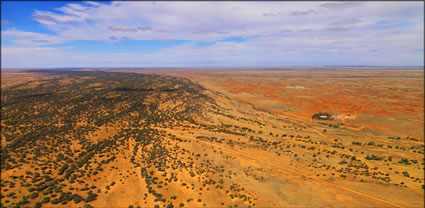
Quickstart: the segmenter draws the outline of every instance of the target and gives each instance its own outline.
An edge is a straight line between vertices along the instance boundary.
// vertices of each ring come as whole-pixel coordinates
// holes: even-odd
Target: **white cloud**
[[[347,9],[355,7],[358,7],[362,5],[364,3],[360,2],[334,2],[330,3],[325,3],[319,6],[329,9],[334,10],[336,10]]]
[[[36,10],[32,18],[66,39],[107,41],[112,36],[116,36],[121,32],[134,32],[127,37],[134,40],[177,39],[203,41],[211,41],[238,36],[244,37],[280,35],[280,31],[285,30],[300,31],[323,30],[328,29],[329,33],[337,30],[329,30],[329,25],[334,23],[334,28],[349,26],[353,27],[359,23],[368,24],[373,24],[380,20],[391,20],[406,14],[402,12],[409,11],[423,16],[423,11],[417,10],[421,2],[406,3],[396,2],[331,2],[327,3],[319,2],[155,2],[113,2],[109,4],[90,3],[86,2],[82,4],[73,3],[57,9],[58,12]],[[343,13],[334,10],[334,8],[349,8]],[[343,31],[353,28],[347,28]]]
[[[8,47],[2,46],[2,51],[1,56],[2,60],[1,67],[4,68],[32,68],[47,67],[64,66],[64,64],[67,64],[64,48],[52,47],[21,47],[23,48],[15,47]]]
[[[301,65],[402,65],[421,65],[423,58],[423,48],[415,44],[411,37],[404,37],[405,45],[395,41],[404,38],[398,35],[389,36],[379,42],[375,40],[360,40],[339,35],[318,35],[305,40],[294,37],[285,38],[281,37],[267,37],[251,39],[241,43],[229,42],[221,42],[205,47],[199,46],[194,42],[160,50],[152,53],[128,52],[116,52],[112,51],[104,54],[67,52],[65,48],[10,48],[3,50],[2,57],[5,61],[2,65],[11,67],[13,63],[31,67],[34,63],[38,66],[49,67],[131,67],[166,66],[170,67],[197,66],[246,66]],[[26,56],[25,61],[15,62]]]
[[[404,53],[405,55],[385,59],[389,64],[406,63],[414,57],[415,63],[423,62],[423,32],[424,2],[119,2],[104,4],[90,1],[80,3],[71,3],[54,11],[34,11],[33,19],[57,35],[51,35],[22,31],[15,29],[2,31],[2,35],[16,44],[5,51],[5,57],[15,60],[18,53],[26,54],[32,51],[47,50],[34,57],[34,61],[49,60],[49,55],[63,59],[54,61],[65,66],[85,66],[85,64],[101,65],[106,63],[119,66],[132,65],[159,65],[213,63],[221,65],[243,63],[278,64],[302,62],[303,57],[306,64],[315,60],[320,62],[342,60],[355,64],[375,63],[378,55]],[[38,47],[56,43],[64,43],[75,40],[88,40],[101,41],[107,44],[125,39],[138,40],[190,40],[194,42],[149,53],[116,53],[112,51],[102,55],[91,53],[80,54],[68,52],[64,48],[53,52],[53,48]],[[249,39],[242,43],[219,42],[228,37],[244,37]],[[200,47],[196,44],[197,41],[219,41],[211,46]],[[344,54],[352,57],[341,58]],[[14,65],[8,60],[9,65]]]
[[[62,43],[67,41],[67,40],[59,36],[42,34],[43,33],[30,32],[22,31],[15,29],[12,29],[2,32],[2,36],[6,39],[13,41],[16,45],[21,46],[38,46],[52,44]]]
[[[114,31],[129,32],[136,32],[137,30],[137,29],[132,27],[121,25],[115,25],[111,26],[107,29]]]
[[[362,23],[362,20],[356,18],[352,18],[352,19],[339,20],[331,23],[331,25],[342,26],[348,25],[352,25]]]

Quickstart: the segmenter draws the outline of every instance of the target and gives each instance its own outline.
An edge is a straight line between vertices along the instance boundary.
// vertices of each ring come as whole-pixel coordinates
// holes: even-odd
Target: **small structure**
[[[333,120],[332,115],[326,112],[321,112],[314,114],[312,117],[312,119],[323,120]]]

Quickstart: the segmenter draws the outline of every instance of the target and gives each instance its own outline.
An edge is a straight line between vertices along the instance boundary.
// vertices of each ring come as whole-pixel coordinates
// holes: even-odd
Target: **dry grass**
[[[118,155],[114,161],[105,165],[102,172],[86,179],[85,183],[96,186],[95,190],[100,189],[97,199],[89,204],[96,207],[125,207],[129,205],[147,207],[158,205],[165,207],[171,200],[176,207],[181,203],[186,207],[224,207],[229,205],[269,207],[423,207],[424,161],[423,153],[410,147],[423,145],[424,117],[423,70],[386,70],[366,69],[359,71],[351,70],[271,70],[267,71],[253,70],[204,70],[158,71],[154,73],[184,77],[206,88],[204,93],[210,96],[221,110],[217,111],[204,104],[205,115],[193,117],[202,126],[188,122],[169,128],[152,124],[152,128],[161,131],[160,141],[173,157],[167,164],[183,163],[192,165],[175,169],[169,166],[162,172],[153,167],[146,168],[163,183],[152,185],[168,201],[166,203],[155,201],[155,197],[149,194],[145,181],[141,176],[141,169],[130,162],[131,156],[136,161],[143,161],[140,156],[147,153],[140,150],[134,154],[135,138],[129,138],[112,152]],[[94,143],[115,135],[131,121],[127,120],[100,127],[87,136]],[[326,121],[311,120],[311,115],[323,111],[341,115],[342,120]],[[19,175],[16,169],[2,172],[2,180],[11,175]],[[168,107],[185,103],[161,103],[160,110],[165,112]],[[103,159],[95,155],[88,168],[93,168]],[[399,163],[402,158],[419,161],[408,165]],[[176,181],[168,182],[164,180],[172,173],[177,177]],[[19,171],[32,170],[29,164],[23,164]],[[365,159],[372,154],[385,159],[379,160]],[[72,143],[72,152],[81,149],[81,145]],[[15,187],[14,191],[23,191],[17,195],[26,195],[26,190]],[[75,188],[82,188],[85,184],[67,184]],[[103,83],[96,83],[87,87],[101,87]],[[106,94],[106,98],[116,98],[116,94]],[[218,183],[205,184],[210,178]],[[154,102],[162,96],[145,100]],[[133,111],[129,117],[135,117],[140,115]],[[403,171],[409,172],[411,178],[404,176]],[[77,206],[72,202],[65,206]],[[351,118],[343,119],[349,113]],[[86,125],[84,121],[76,125]],[[388,137],[401,137],[392,140]],[[176,195],[175,201],[169,198]],[[153,73],[148,70],[141,73]],[[390,181],[383,181],[384,176]],[[114,106],[118,109],[123,106]]]

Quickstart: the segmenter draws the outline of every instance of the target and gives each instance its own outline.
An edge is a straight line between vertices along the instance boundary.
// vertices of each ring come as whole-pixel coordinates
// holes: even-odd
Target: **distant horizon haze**
[[[204,66],[182,67],[161,67],[156,67],[58,67],[52,68],[54,67],[28,68],[23,67],[21,68],[4,68],[0,69],[4,72],[13,71],[27,71],[29,72],[33,70],[79,70],[83,69],[94,70],[127,70],[125,69],[134,70],[184,70],[188,69],[193,70],[200,70],[223,69],[238,69],[257,70],[278,69],[287,70],[292,68],[295,69],[315,69],[319,70],[334,69],[353,69],[357,68],[362,69],[366,68],[387,69],[424,69],[424,66]]]

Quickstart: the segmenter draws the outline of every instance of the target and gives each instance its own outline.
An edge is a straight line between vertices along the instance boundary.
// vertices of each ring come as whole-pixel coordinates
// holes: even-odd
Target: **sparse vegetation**
[[[322,180],[337,184],[342,181],[346,190],[351,188],[345,184],[362,182],[372,186],[378,190],[382,187],[422,188],[423,178],[417,171],[424,167],[422,158],[423,146],[419,137],[380,136],[377,140],[361,136],[362,130],[357,131],[349,122],[345,123],[328,113],[318,113],[313,115],[314,122],[306,123],[228,97],[212,90],[207,89],[185,78],[165,75],[93,71],[71,71],[67,70],[40,71],[47,78],[39,86],[19,85],[2,90],[2,136],[1,169],[8,174],[1,179],[2,203],[5,207],[24,206],[46,207],[55,206],[89,206],[100,203],[104,197],[131,198],[136,196],[143,204],[130,201],[122,206],[135,207],[197,207],[230,206],[234,207],[259,206],[257,200],[268,196],[250,185],[285,183],[288,188],[305,180],[317,180],[308,190],[329,185]],[[289,184],[283,174],[295,174]],[[330,185],[329,193],[339,189]],[[142,184],[140,189],[129,188]],[[213,195],[218,201],[211,200]],[[319,116],[330,116],[325,119]]]

